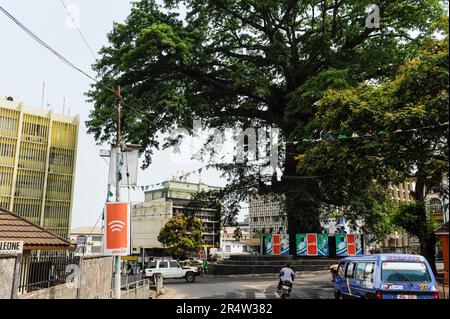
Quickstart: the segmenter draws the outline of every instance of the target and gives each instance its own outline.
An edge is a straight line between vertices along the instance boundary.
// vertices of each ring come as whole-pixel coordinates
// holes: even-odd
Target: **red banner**
[[[317,255],[317,235],[315,234],[307,234],[307,255]]]

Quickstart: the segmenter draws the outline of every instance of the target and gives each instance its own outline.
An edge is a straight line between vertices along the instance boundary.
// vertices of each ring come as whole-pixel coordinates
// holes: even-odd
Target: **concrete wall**
[[[109,299],[112,286],[113,276],[112,277],[113,267],[113,256],[102,256],[100,257],[88,257],[83,260],[81,271],[81,276],[80,299]]]
[[[76,288],[76,285],[67,285],[65,284],[52,287],[47,289],[43,289],[29,293],[19,295],[18,298],[23,299],[76,299],[78,294],[80,299],[110,299],[112,284],[113,257],[109,256],[103,256],[99,257],[88,257],[84,258],[81,268],[81,281],[79,293]]]
[[[13,283],[15,262],[16,258],[14,257],[4,257],[0,256],[0,299],[9,299],[11,298]]]

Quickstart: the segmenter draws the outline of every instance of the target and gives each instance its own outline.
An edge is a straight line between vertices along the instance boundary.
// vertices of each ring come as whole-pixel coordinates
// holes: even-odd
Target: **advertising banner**
[[[306,256],[307,249],[306,240],[306,234],[296,234],[296,255],[299,256]]]
[[[318,256],[329,256],[329,250],[328,235],[327,233],[323,233],[321,234],[317,234],[318,240]]]
[[[273,253],[272,235],[273,234],[266,234],[265,236],[266,252],[267,255],[272,255]]]
[[[336,247],[336,255],[339,256],[347,256],[347,247],[346,234],[342,233],[337,233],[336,235],[335,233]]]
[[[317,234],[307,234],[307,255],[309,256],[314,255],[312,256],[317,256]]]
[[[336,243],[336,256],[346,256],[361,255],[362,251],[361,236],[359,235],[351,234],[339,233],[335,235]]]
[[[273,255],[280,255],[281,251],[280,242],[280,235],[278,234],[273,234],[272,238],[273,248]]]
[[[289,255],[290,246],[289,245],[289,236],[287,233],[283,232],[280,235],[281,251],[281,255]]]
[[[107,203],[105,207],[105,218],[103,255],[126,256],[130,254],[130,210],[129,203]]]

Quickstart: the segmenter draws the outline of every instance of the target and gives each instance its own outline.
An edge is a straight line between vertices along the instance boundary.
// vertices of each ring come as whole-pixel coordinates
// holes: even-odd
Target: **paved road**
[[[276,299],[280,297],[276,292],[278,281],[278,276],[267,276],[240,278],[227,278],[209,277],[201,276],[193,283],[187,283],[182,280],[165,280],[164,285],[168,292],[160,299]],[[328,299],[333,298],[333,287],[330,274],[327,270],[326,272],[303,273],[298,275],[294,283],[292,294],[290,298],[297,299]]]

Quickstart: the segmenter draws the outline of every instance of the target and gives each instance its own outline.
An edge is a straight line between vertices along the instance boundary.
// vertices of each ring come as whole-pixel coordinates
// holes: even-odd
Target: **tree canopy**
[[[203,242],[202,238],[203,224],[200,219],[193,217],[187,217],[178,213],[161,229],[157,239],[162,243],[164,247],[168,247],[169,254],[177,258],[182,258],[187,256],[191,253],[200,250]]]
[[[309,173],[299,165],[295,158],[307,149],[294,144],[318,131],[320,123],[316,121],[318,104],[328,89],[355,88],[362,83],[374,82],[381,83],[393,78],[401,66],[419,54],[421,41],[433,32],[432,25],[444,14],[441,0],[376,1],[380,11],[380,29],[366,26],[367,8],[373,1],[313,0],[309,1],[287,0],[166,0],[163,7],[156,5],[153,0],[143,0],[135,3],[125,23],[116,23],[108,36],[109,44],[100,50],[101,58],[94,66],[100,80],[88,94],[95,107],[86,126],[98,141],[112,141],[115,129],[114,95],[104,87],[113,84],[121,85],[126,106],[122,121],[124,138],[129,142],[142,145],[146,166],[150,164],[153,152],[161,146],[157,137],[180,127],[192,129],[193,119],[201,119],[205,128],[261,127],[269,132],[276,128],[280,130],[278,159],[282,177],[276,170],[262,175],[258,164],[250,161],[215,165],[230,182],[223,192],[230,194],[233,201],[240,201],[255,189],[260,193],[284,194],[291,241],[298,230],[313,231],[319,229],[318,214],[324,202],[342,204],[341,196],[323,197],[324,185],[344,183],[342,179],[301,178]],[[370,186],[366,178],[359,182],[357,170],[351,181],[345,182],[342,188],[351,187],[361,193]],[[175,12],[181,3],[185,4],[187,13],[184,20]],[[219,144],[210,142],[205,145],[205,151],[216,152]],[[172,145],[180,139],[180,135],[167,139],[162,148]],[[368,174],[376,174],[375,167]]]

